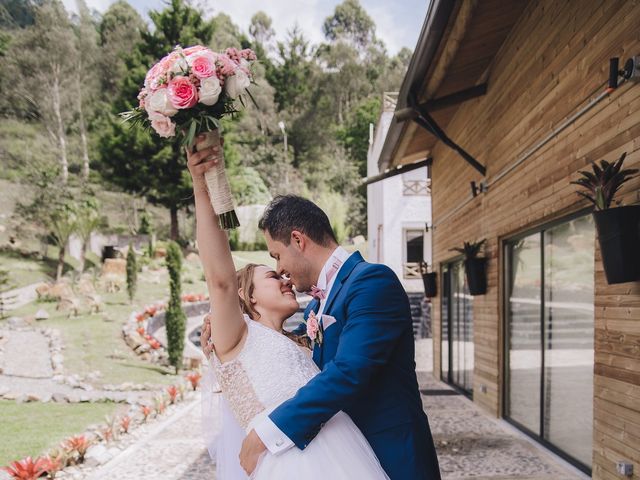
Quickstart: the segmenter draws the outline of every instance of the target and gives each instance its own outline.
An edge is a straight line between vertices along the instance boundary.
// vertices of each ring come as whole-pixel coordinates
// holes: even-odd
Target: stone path
[[[37,299],[38,295],[36,289],[39,286],[44,282],[39,282],[27,286],[8,291],[3,296],[8,300],[5,309],[9,311],[15,310]]]
[[[211,460],[204,445],[201,422],[201,405],[199,400],[180,408],[175,414],[157,426],[137,442],[100,468],[83,478],[94,480],[191,480],[215,480],[215,465]]]
[[[3,350],[2,361],[0,365],[3,374],[13,376],[31,378],[51,378],[53,374],[51,358],[49,351],[49,339],[40,333],[35,331],[16,331],[6,332],[2,333],[3,341]]]
[[[23,327],[18,329],[0,330],[0,398],[7,400],[15,400],[19,402],[40,401],[47,402],[51,401],[75,403],[80,402],[108,401],[133,403],[143,400],[147,402],[153,395],[152,388],[142,390],[128,391],[124,388],[99,390],[92,387],[89,383],[81,381],[75,374],[70,377],[54,372],[53,365],[60,354],[52,355],[50,349],[50,339],[39,330]]]
[[[419,376],[423,393],[423,404],[428,415],[438,454],[443,479],[452,480],[473,479],[477,480],[494,479],[576,480],[588,478],[503,421],[490,417],[470,400],[454,391],[445,384],[434,379],[429,372]]]

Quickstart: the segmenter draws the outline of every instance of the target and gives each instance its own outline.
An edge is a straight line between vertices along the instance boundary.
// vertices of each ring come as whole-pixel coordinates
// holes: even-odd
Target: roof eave
[[[423,83],[428,70],[435,56],[456,3],[454,0],[432,0],[429,7],[418,41],[410,62],[399,93],[396,111],[407,108],[409,94],[413,91],[417,94]],[[398,121],[394,119],[389,128],[378,161],[379,171],[384,171],[388,169],[406,125],[406,121]]]

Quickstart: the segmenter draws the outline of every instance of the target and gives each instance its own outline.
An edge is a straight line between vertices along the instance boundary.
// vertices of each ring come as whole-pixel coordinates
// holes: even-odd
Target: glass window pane
[[[420,230],[407,230],[406,233],[406,263],[418,263],[424,259],[424,232]]]
[[[592,448],[594,334],[594,248],[595,234],[592,216],[588,215],[546,231],[544,240],[545,262],[545,320],[544,435],[546,439],[586,465],[591,466]]]
[[[473,308],[472,299],[467,287],[463,263],[461,261],[453,264],[451,269],[452,283],[452,307],[451,330],[452,366],[452,382],[467,392],[471,392],[473,387],[474,350],[473,345]]]
[[[449,356],[450,352],[449,329],[450,292],[451,282],[450,269],[448,265],[443,268],[441,295],[442,300],[441,315],[441,364],[442,380],[449,382]]]
[[[540,234],[536,233],[509,246],[508,307],[509,377],[508,410],[509,417],[536,434],[540,434],[541,342],[541,257]]]

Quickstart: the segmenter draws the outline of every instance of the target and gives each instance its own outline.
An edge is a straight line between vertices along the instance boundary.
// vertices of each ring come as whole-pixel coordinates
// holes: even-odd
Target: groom
[[[277,196],[269,205],[258,225],[265,235],[270,254],[276,261],[278,274],[288,275],[298,291],[311,291],[315,298],[308,307],[305,316],[312,310],[319,320],[322,336],[318,336],[313,349],[313,359],[322,371],[297,392],[295,396],[278,407],[249,433],[243,442],[240,458],[241,465],[249,473],[254,471],[260,455],[267,449],[276,456],[290,448],[305,449],[328,420],[341,410],[348,414],[370,443],[382,466],[392,480],[440,480],[438,461],[427,418],[423,410],[415,371],[413,330],[408,298],[395,274],[387,266],[367,263],[358,252],[350,254],[338,245],[326,214],[312,202],[296,195]]]

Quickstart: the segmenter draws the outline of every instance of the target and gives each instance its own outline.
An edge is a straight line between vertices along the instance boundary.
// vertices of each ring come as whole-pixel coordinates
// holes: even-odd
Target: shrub
[[[184,341],[186,326],[186,317],[181,305],[181,283],[182,253],[179,246],[175,242],[171,242],[167,249],[166,265],[169,271],[170,281],[170,297],[165,317],[169,363],[174,366],[177,374],[182,362],[184,347]]]
[[[137,274],[138,270],[137,265],[136,255],[132,244],[130,242],[126,260],[126,274],[127,290],[130,301],[132,303],[137,289]]]

